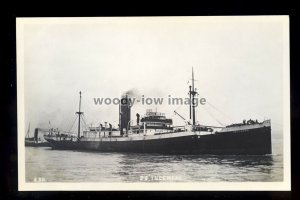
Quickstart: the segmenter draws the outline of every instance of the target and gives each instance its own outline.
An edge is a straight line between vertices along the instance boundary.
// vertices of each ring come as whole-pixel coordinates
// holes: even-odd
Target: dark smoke
[[[122,97],[126,95],[128,95],[128,97],[132,99],[133,99],[134,97],[135,101],[132,105],[133,107],[133,104],[137,104],[138,102],[136,100],[141,98],[141,94],[139,92],[137,88],[133,88],[128,90],[122,94]]]
[[[127,90],[127,91],[123,93],[123,95],[127,94],[129,97],[134,98],[132,97],[139,98],[140,96],[139,92],[137,88],[133,88],[129,90]]]

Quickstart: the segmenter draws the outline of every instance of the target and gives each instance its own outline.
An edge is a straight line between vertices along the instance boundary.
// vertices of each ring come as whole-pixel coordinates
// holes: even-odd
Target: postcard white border
[[[290,134],[290,82],[289,39],[289,16],[228,16],[224,17],[207,16],[205,17],[118,17],[102,17],[100,21],[99,18],[16,18],[17,64],[17,88],[18,144],[18,187],[19,191],[125,191],[205,191],[291,191]],[[190,22],[204,21],[208,22],[221,21],[252,21],[269,22],[274,21],[283,23],[284,36],[283,63],[283,90],[284,114],[283,141],[284,175],[283,182],[232,182],[172,183],[105,183],[101,182],[93,183],[82,182],[76,183],[52,183],[48,182],[38,183],[27,183],[25,180],[25,147],[24,143],[25,133],[25,126],[24,89],[24,67],[23,29],[25,24],[36,24],[51,23],[56,24],[101,23],[117,22],[115,20],[121,23],[139,22],[140,23],[151,21],[157,23],[167,20],[171,22],[175,22],[179,21]]]

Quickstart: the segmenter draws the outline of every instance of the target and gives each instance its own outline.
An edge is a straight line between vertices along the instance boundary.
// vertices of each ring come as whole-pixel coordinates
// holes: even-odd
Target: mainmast
[[[79,105],[79,111],[75,113],[78,114],[78,140],[80,137],[80,127],[81,115],[84,113],[82,112],[81,111],[81,91],[78,93],[80,94]]]
[[[190,84],[189,89],[189,97],[190,101],[189,108],[189,118],[191,121],[192,117],[192,109],[191,98],[191,94],[192,88],[191,90],[192,86]]]
[[[190,92],[189,91],[190,99],[190,119],[191,117],[191,111],[192,113],[192,117],[193,123],[191,124],[196,125],[195,110],[195,106],[196,108],[195,101],[194,103],[195,95],[198,93],[194,90],[196,89],[194,86],[194,76],[193,67],[192,70],[192,86],[189,86]]]

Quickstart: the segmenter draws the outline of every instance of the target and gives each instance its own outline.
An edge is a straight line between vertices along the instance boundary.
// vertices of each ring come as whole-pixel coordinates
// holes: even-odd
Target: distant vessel
[[[238,155],[242,154],[257,155],[272,154],[271,137],[271,120],[265,120],[261,122],[251,120],[243,121],[243,123],[235,124],[223,127],[209,126],[196,124],[194,98],[197,93],[194,87],[194,74],[192,71],[192,84],[189,88],[190,108],[190,120],[188,121],[178,113],[173,111],[187,123],[183,126],[173,126],[173,121],[157,111],[147,110],[146,114],[140,119],[140,115],[136,113],[136,122],[134,125],[131,119],[131,113],[130,96],[126,94],[122,96],[123,103],[119,105],[119,129],[113,129],[111,125],[107,127],[107,123],[98,127],[91,127],[86,131],[81,132],[80,123],[83,112],[81,112],[81,93],[80,91],[79,110],[76,114],[78,115],[78,130],[77,135],[48,133],[43,136],[51,145],[53,149],[78,150],[87,150],[103,152],[126,152],[149,153],[178,154],[227,154]]]
[[[29,136],[30,132],[30,124],[29,124],[25,139],[25,146],[38,147],[50,147],[50,145],[45,139],[41,139],[39,136],[39,128],[35,128],[34,135],[34,137],[31,137]]]

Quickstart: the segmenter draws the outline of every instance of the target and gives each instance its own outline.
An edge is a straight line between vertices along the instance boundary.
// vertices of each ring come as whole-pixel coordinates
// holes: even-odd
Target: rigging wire
[[[210,111],[203,106],[203,107],[212,118],[216,121],[222,126],[224,126],[224,124],[222,123],[215,117],[214,116]],[[198,115],[198,110],[199,106],[196,107],[197,111],[196,109],[196,115]],[[199,92],[198,95],[199,97],[197,98],[205,98],[201,96],[200,96]],[[206,102],[213,107],[207,100]]]
[[[213,104],[208,101],[207,100],[208,105],[209,105],[220,113],[224,116],[228,118],[228,119],[232,121],[231,117],[230,117],[223,112],[219,109],[213,105]]]
[[[66,125],[65,126],[65,130],[68,130],[69,127],[71,127],[71,129],[74,123],[72,119],[73,118],[67,118],[67,122],[65,123]],[[60,131],[62,132],[69,133],[66,131]]]
[[[224,126],[224,124],[222,123],[216,118],[214,116],[209,110],[204,107],[203,107],[212,118],[216,121],[222,126]]]
[[[85,128],[87,131],[87,127],[88,127],[85,120],[85,116],[83,114],[82,116],[82,120],[84,123]],[[83,130],[83,127],[82,128]]]
[[[222,111],[214,105],[213,104],[210,100],[209,102],[205,97],[201,97],[199,98],[204,98],[206,99],[206,103],[221,114],[225,117],[231,121],[234,121],[231,119],[233,118],[229,116]],[[212,99],[219,99],[214,95],[217,93],[212,93],[214,94],[209,94],[215,98]],[[228,98],[223,95],[219,93],[217,94],[222,96],[222,98]]]
[[[74,121],[73,121],[72,125],[67,133],[71,133],[71,129],[72,129],[78,117],[79,116],[76,116]]]

